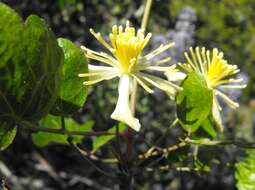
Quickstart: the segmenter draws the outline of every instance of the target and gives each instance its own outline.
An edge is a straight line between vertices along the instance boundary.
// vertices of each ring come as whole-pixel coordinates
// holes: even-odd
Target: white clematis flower
[[[121,121],[121,122],[129,124],[130,127],[137,131],[139,131],[141,125],[140,124],[138,119],[134,118],[132,114],[130,109],[129,98],[131,90],[129,87],[132,81],[132,78],[129,76],[124,74],[120,79],[119,84],[118,90],[119,96],[114,112],[111,114],[111,118],[117,120]]]
[[[81,47],[84,52],[86,57],[106,64],[107,66],[101,66],[89,65],[89,73],[79,74],[79,77],[89,77],[89,80],[84,82],[85,85],[91,85],[104,80],[109,80],[116,77],[120,78],[119,86],[118,88],[119,96],[115,110],[111,115],[111,118],[125,123],[138,132],[141,126],[138,119],[134,117],[131,111],[129,102],[133,84],[135,81],[145,89],[149,93],[153,93],[153,89],[150,87],[156,87],[167,92],[169,94],[174,95],[176,91],[181,89],[180,87],[168,81],[144,72],[145,71],[155,70],[174,74],[178,71],[175,65],[171,66],[160,66],[158,65],[169,61],[169,58],[164,59],[157,62],[153,66],[145,64],[147,61],[170,48],[175,44],[169,43],[161,46],[150,53],[144,56],[141,55],[142,51],[149,41],[152,35],[150,32],[145,37],[144,31],[140,29],[136,32],[135,28],[129,26],[129,22],[127,20],[126,27],[113,25],[112,29],[112,33],[110,33],[109,37],[111,44],[107,43],[103,38],[100,33],[95,33],[93,29],[89,29],[92,34],[111,54],[109,54],[92,50],[83,46]]]
[[[212,115],[217,125],[223,130],[222,120],[220,114],[220,112],[222,109],[218,102],[217,97],[221,97],[224,102],[229,106],[234,109],[240,106],[239,104],[230,99],[221,89],[238,88],[245,88],[247,85],[239,83],[244,79],[236,79],[231,77],[236,74],[240,71],[236,65],[232,65],[228,64],[226,60],[223,57],[223,52],[219,52],[215,47],[212,51],[206,50],[203,46],[203,48],[196,47],[195,50],[191,47],[189,53],[185,52],[185,57],[188,63],[182,64],[178,64],[188,73],[194,71],[199,73],[204,76],[207,83],[208,88],[213,90],[213,100]]]

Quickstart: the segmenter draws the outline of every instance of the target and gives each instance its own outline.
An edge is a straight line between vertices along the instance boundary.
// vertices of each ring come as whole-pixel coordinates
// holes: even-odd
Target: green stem
[[[141,28],[142,29],[145,31],[147,26],[150,12],[152,4],[152,1],[154,0],[147,0],[146,3],[143,17],[142,21]],[[136,101],[137,87],[137,81],[135,80],[133,80],[133,90],[131,96],[131,109],[134,116],[135,114]]]
[[[127,140],[127,147],[126,154],[127,156],[126,161],[129,168],[133,167],[132,166],[133,153],[134,137],[134,131],[130,128],[129,127],[126,134]],[[152,0],[147,0],[146,2],[145,9],[142,21],[141,28],[141,29],[145,31],[148,22],[150,10],[151,10]],[[135,115],[136,104],[137,92],[137,81],[135,80],[133,80],[133,87],[131,97],[131,110],[133,115]],[[131,172],[127,180],[127,185],[128,183],[127,189],[131,190],[133,189],[132,185],[133,179],[132,173]]]
[[[25,129],[37,132],[45,132],[49,133],[60,134],[72,136],[93,136],[110,135],[115,135],[115,133],[111,133],[102,131],[91,132],[73,131],[66,130],[62,129],[44,128],[42,128],[38,126],[26,121],[21,121],[23,122],[19,122],[18,125],[20,127],[23,129]]]
[[[142,29],[145,31],[147,26],[148,21],[151,8],[152,5],[152,1],[154,0],[147,0],[144,13],[142,21],[141,28]]]

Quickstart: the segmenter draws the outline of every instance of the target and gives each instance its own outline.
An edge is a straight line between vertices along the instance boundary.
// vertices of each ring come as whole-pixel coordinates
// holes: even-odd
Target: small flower
[[[215,121],[218,126],[222,129],[222,121],[220,116],[220,112],[222,109],[218,102],[216,96],[221,97],[224,102],[229,106],[234,109],[240,106],[239,104],[230,99],[221,89],[240,88],[244,88],[247,86],[239,83],[244,79],[236,79],[231,77],[236,74],[240,71],[236,65],[232,65],[228,64],[226,60],[223,57],[223,52],[219,52],[215,47],[212,52],[212,53],[204,48],[195,47],[195,51],[191,46],[189,54],[186,52],[184,53],[187,63],[183,64],[179,64],[187,73],[195,71],[203,75],[206,81],[208,88],[213,90],[213,101],[212,114]]]
[[[117,120],[124,122],[132,128],[137,131],[140,129],[140,124],[138,119],[134,117],[131,111],[129,102],[130,98],[130,94],[132,91],[133,82],[135,81],[145,89],[148,93],[153,93],[153,89],[151,87],[153,86],[165,91],[173,96],[180,87],[168,81],[144,72],[152,70],[161,71],[171,73],[174,75],[177,70],[175,65],[163,67],[158,65],[167,62],[171,59],[169,58],[164,59],[157,62],[153,66],[145,64],[147,61],[170,48],[175,44],[169,43],[165,45],[161,45],[156,49],[150,53],[144,56],[141,55],[142,51],[149,41],[152,35],[150,32],[146,36],[143,30],[141,29],[136,32],[135,28],[129,26],[129,22],[127,20],[126,27],[113,25],[112,29],[112,33],[110,33],[109,37],[111,44],[107,43],[103,38],[100,33],[96,33],[93,29],[90,29],[91,34],[112,54],[109,54],[92,50],[83,46],[81,47],[84,52],[86,57],[106,64],[107,66],[103,66],[89,65],[89,73],[79,74],[79,77],[89,77],[89,80],[84,82],[85,85],[91,85],[104,80],[109,80],[120,76],[120,80],[118,90],[119,96],[115,110],[111,115],[111,118]]]

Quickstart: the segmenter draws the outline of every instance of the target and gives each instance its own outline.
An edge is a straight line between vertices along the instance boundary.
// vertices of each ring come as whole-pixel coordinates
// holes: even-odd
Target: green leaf
[[[2,122],[1,124],[0,122],[0,151],[1,151],[7,148],[13,141],[16,135],[17,130],[15,129],[17,128],[13,127],[13,123],[6,122]]]
[[[85,57],[83,51],[70,41],[66,39],[60,38],[58,42],[64,53],[64,65],[62,69],[62,73],[63,75],[61,83],[60,92],[60,96],[57,101],[55,110],[53,110],[53,114],[59,114],[66,115],[71,114],[76,111],[83,106],[86,100],[87,94],[87,86],[83,85],[84,78],[79,78],[78,75],[80,73],[87,73],[88,71],[87,61]]]
[[[215,138],[217,135],[217,133],[214,127],[214,124],[210,116],[208,118],[201,123],[201,128],[209,135],[213,138]]]
[[[211,115],[209,115],[201,124],[199,128],[197,129],[195,133],[193,133],[192,138],[195,139],[199,140],[208,139],[216,138],[217,136],[217,131],[214,126],[215,126],[215,124],[213,120]]]
[[[187,76],[182,83],[181,86],[184,89],[177,95],[176,99],[177,105],[177,116],[181,125],[186,131],[191,132],[195,132],[207,118],[211,112],[212,108],[213,92],[208,88],[205,80],[203,76],[195,72],[190,72]]]
[[[0,3],[0,57],[0,120],[4,121],[7,119],[22,119],[30,121],[37,121],[48,113],[51,108],[54,104],[58,95],[59,89],[59,85],[61,74],[61,68],[63,61],[63,54],[62,50],[58,45],[54,35],[44,20],[34,15],[28,17],[24,24],[22,20],[12,9],[2,3]]]
[[[237,183],[236,185],[238,190],[254,190],[255,188],[255,150],[247,150],[247,154],[245,158],[240,162],[236,165],[235,176]]]
[[[96,152],[98,149],[111,140],[116,136],[114,135],[108,135],[106,136],[100,136],[96,137],[93,141],[93,148],[92,152]],[[119,123],[118,126],[119,127],[119,131],[120,133],[125,131],[126,128],[124,124],[123,123]],[[116,132],[116,126],[111,127],[113,128],[108,129],[108,132],[112,133]]]
[[[32,135],[32,139],[35,144],[42,147],[45,146],[52,144],[68,144],[67,140],[68,136],[69,135],[63,135],[50,133],[44,132],[39,132]],[[83,124],[79,124],[76,122],[71,118],[64,118],[65,124],[65,129],[71,131],[83,131],[83,132],[87,131],[91,131],[94,124],[94,122],[92,121],[88,121],[87,123]],[[39,123],[39,127],[46,128],[61,129],[61,117],[59,116],[48,115],[48,116],[42,119]],[[84,137],[75,135],[76,136],[72,136],[73,142],[77,143],[81,142]]]

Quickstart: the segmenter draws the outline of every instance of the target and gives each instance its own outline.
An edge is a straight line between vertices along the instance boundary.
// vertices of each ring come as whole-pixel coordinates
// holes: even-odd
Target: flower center
[[[112,33],[109,35],[113,49],[113,55],[116,57],[120,64],[120,68],[123,73],[130,73],[133,69],[133,68],[136,63],[139,56],[151,37],[151,36],[150,32],[145,38],[143,31],[138,29],[137,34],[135,28],[129,26],[129,22],[127,22],[126,26],[124,31],[122,26],[117,27],[115,24],[112,29]]]
[[[191,46],[189,54],[186,51],[184,54],[188,63],[181,65],[186,71],[197,71],[202,74],[205,78],[207,82],[207,86],[212,89],[220,85],[234,80],[227,79],[230,77],[235,74],[239,72],[239,70],[236,65],[232,65],[228,64],[226,60],[223,57],[223,52],[219,52],[215,47],[212,52],[204,48],[204,46],[201,50],[198,46],[197,48],[196,46],[195,51]]]
[[[209,87],[214,87],[221,83],[221,81],[225,78],[234,74],[239,71],[236,65],[232,65],[228,64],[226,60],[223,59],[223,54],[220,53],[218,54],[214,52],[213,55],[211,62],[208,69],[207,78],[208,83]]]

